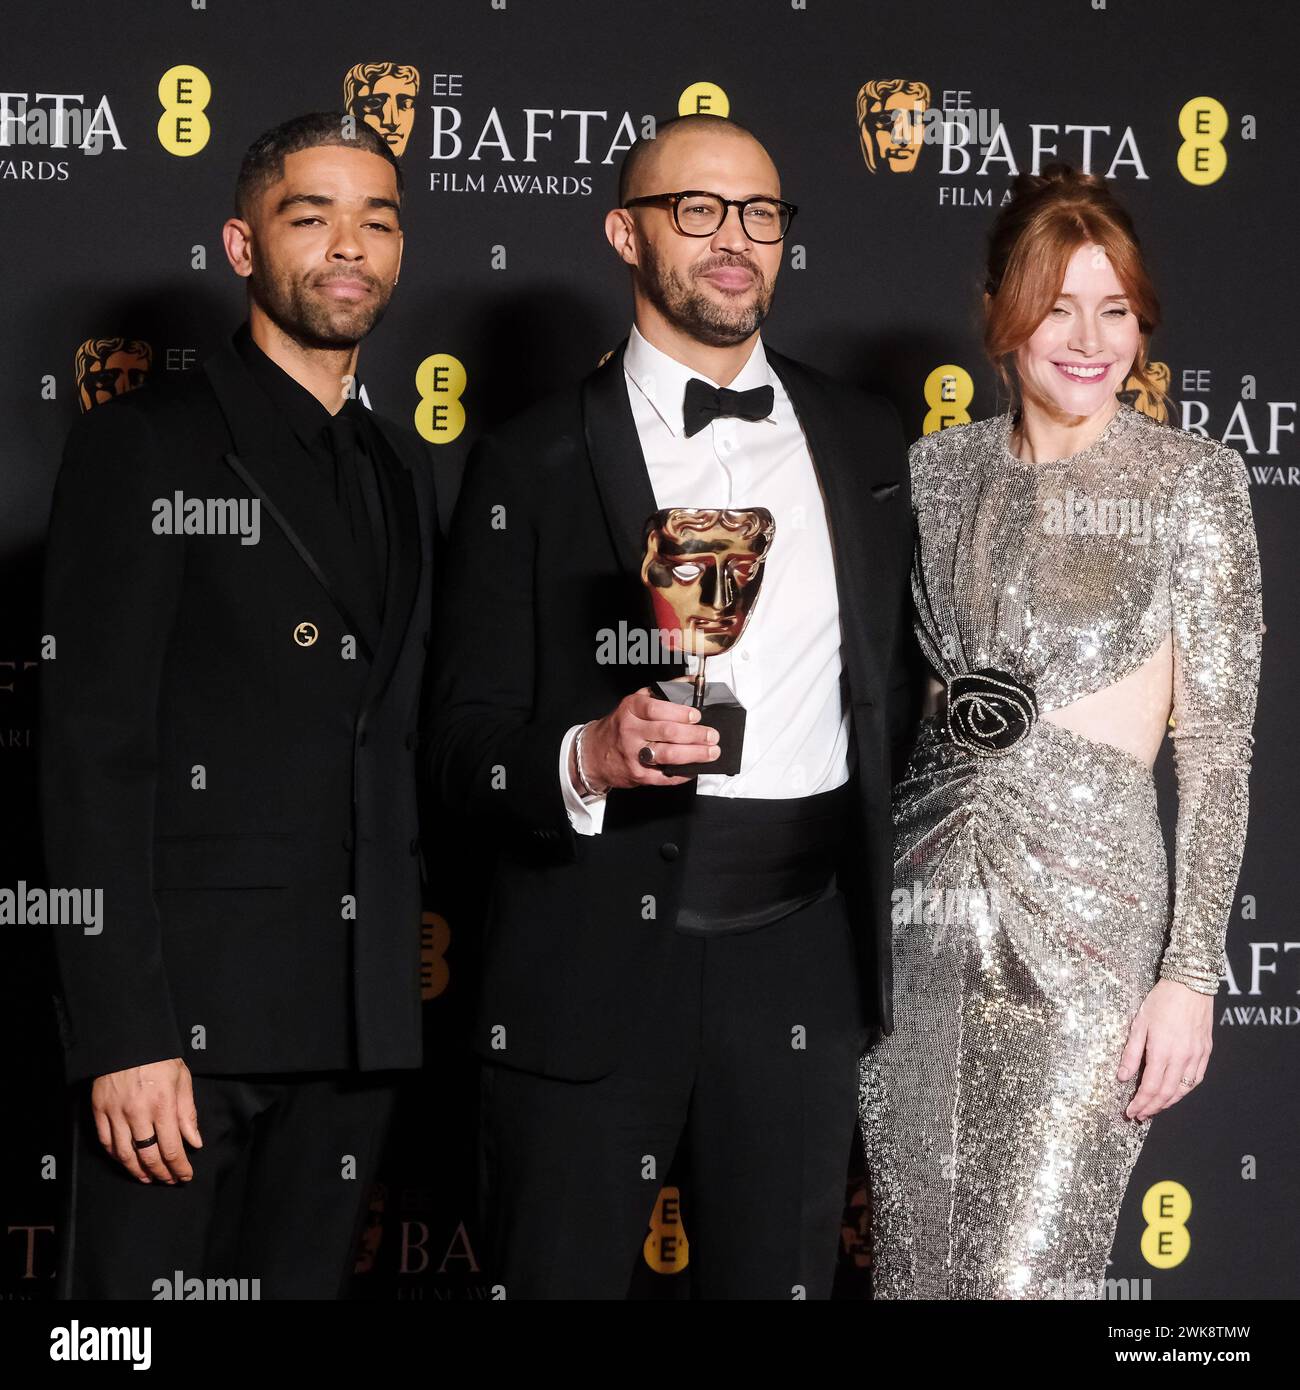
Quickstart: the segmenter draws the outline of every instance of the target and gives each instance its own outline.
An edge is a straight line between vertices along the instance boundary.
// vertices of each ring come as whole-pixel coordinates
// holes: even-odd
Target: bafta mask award
[[[716,774],[734,775],[740,770],[746,711],[727,684],[707,681],[705,670],[708,657],[731,651],[740,640],[756,603],[775,528],[772,514],[763,508],[699,509],[677,507],[658,511],[646,521],[641,576],[651,595],[655,623],[666,646],[675,653],[696,656],[698,664],[695,675],[654,684],[657,696],[699,709],[702,723],[718,730],[720,754],[715,761],[674,767],[676,775]]]

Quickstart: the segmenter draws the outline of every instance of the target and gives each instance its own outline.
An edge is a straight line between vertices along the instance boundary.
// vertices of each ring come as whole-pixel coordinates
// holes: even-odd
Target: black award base
[[[703,773],[729,775],[736,775],[740,769],[747,712],[726,683],[706,681],[704,706],[701,710],[701,723],[718,730],[720,754],[716,760],[675,766],[671,769],[672,775],[693,776]],[[660,697],[680,705],[691,706],[694,695],[694,681],[687,679],[656,682],[654,688]]]

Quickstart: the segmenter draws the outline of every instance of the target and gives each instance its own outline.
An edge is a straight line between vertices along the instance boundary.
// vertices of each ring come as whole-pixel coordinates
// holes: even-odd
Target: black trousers
[[[256,1278],[261,1299],[336,1299],[345,1291],[355,1256],[355,1247],[396,1096],[398,1073],[312,1073],[287,1076],[192,1076],[203,1148],[186,1150],[195,1175],[189,1183],[145,1185],[129,1175],[99,1143],[89,1103],[89,1083],[73,1087],[72,1175],[62,1233],[58,1296],[67,1299],[153,1299],[158,1279],[172,1285],[179,1270],[182,1278]]]
[[[828,1298],[833,1281],[854,1126],[859,1058],[867,1036],[844,897],[840,892],[768,926],[737,934],[693,937],[673,931],[659,979],[644,981],[631,1048],[616,1071],[596,1081],[574,1082],[484,1063],[481,1083],[480,1174],[483,1215],[493,1259],[492,1280],[504,1285],[507,1298],[625,1299],[660,1187],[683,1139],[688,1157],[685,1220],[692,1298]]]

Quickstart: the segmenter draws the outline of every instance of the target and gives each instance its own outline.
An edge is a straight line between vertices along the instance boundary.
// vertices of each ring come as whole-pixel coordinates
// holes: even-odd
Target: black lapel
[[[884,668],[892,642],[894,615],[889,604],[876,602],[872,591],[879,588],[881,557],[889,552],[872,483],[898,481],[892,478],[876,479],[863,462],[876,441],[866,437],[857,441],[851,455],[840,432],[849,422],[829,419],[836,406],[797,362],[767,348],[767,360],[785,388],[803,430],[824,497],[827,522],[833,551],[841,620],[843,661],[855,699],[884,703],[886,683]]]
[[[319,499],[303,497],[276,462],[299,447],[289,427],[252,378],[234,347],[228,341],[204,363],[204,370],[212,386],[234,442],[234,453],[226,456],[227,463],[256,496],[320,584],[357,639],[367,659],[371,659],[380,639],[380,623],[354,548],[336,508],[318,505]]]
[[[628,397],[623,364],[626,338],[582,384],[582,409],[587,449],[597,489],[620,563],[640,586],[640,574],[644,553],[644,525],[658,508]]]

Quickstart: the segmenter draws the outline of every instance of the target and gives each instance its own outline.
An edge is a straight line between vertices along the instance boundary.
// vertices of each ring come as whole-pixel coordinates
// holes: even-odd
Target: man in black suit
[[[400,173],[382,138],[340,114],[320,113],[285,122],[249,147],[223,238],[232,268],[249,282],[249,320],[200,370],[96,406],[71,432],[56,488],[48,540],[44,626],[55,646],[42,672],[42,807],[51,884],[103,887],[105,922],[96,936],[55,929],[61,978],[60,1026],[76,1100],[73,1175],[60,1265],[63,1296],[149,1298],[158,1279],[257,1278],[261,1298],[339,1296],[401,1071],[420,1064],[419,936],[421,893],[414,746],[429,635],[435,514],[428,450],[412,432],[371,414],[354,395],[358,347],[387,307],[401,262]],[[169,1196],[142,1191],[146,1184],[177,1186]]]
[[[891,406],[765,348],[760,340],[791,215],[770,156],[746,130],[715,116],[674,120],[629,152],[605,233],[632,276],[635,322],[629,338],[579,387],[546,400],[475,447],[453,521],[440,612],[428,770],[449,805],[480,817],[498,850],[486,927],[485,977],[475,1045],[483,1060],[481,1162],[496,1272],[509,1297],[625,1297],[664,1175],[683,1142],[689,1159],[685,1217],[694,1295],[705,1297],[827,1297],[831,1287],[856,1107],[857,1063],[873,1023],[890,1030],[891,763],[905,748],[913,702],[904,613],[912,538],[905,442]],[[708,679],[727,682],[747,709],[741,769],[733,778],[707,772],[718,745],[687,707],[651,695],[647,682],[683,673],[672,661],[636,665],[635,633],[646,634],[650,604],[641,580],[645,522],[667,507],[770,510],[776,522],[761,591],[737,646],[708,662]],[[676,581],[716,593],[745,579],[683,565]],[[673,769],[703,760],[707,770],[693,779]]]

